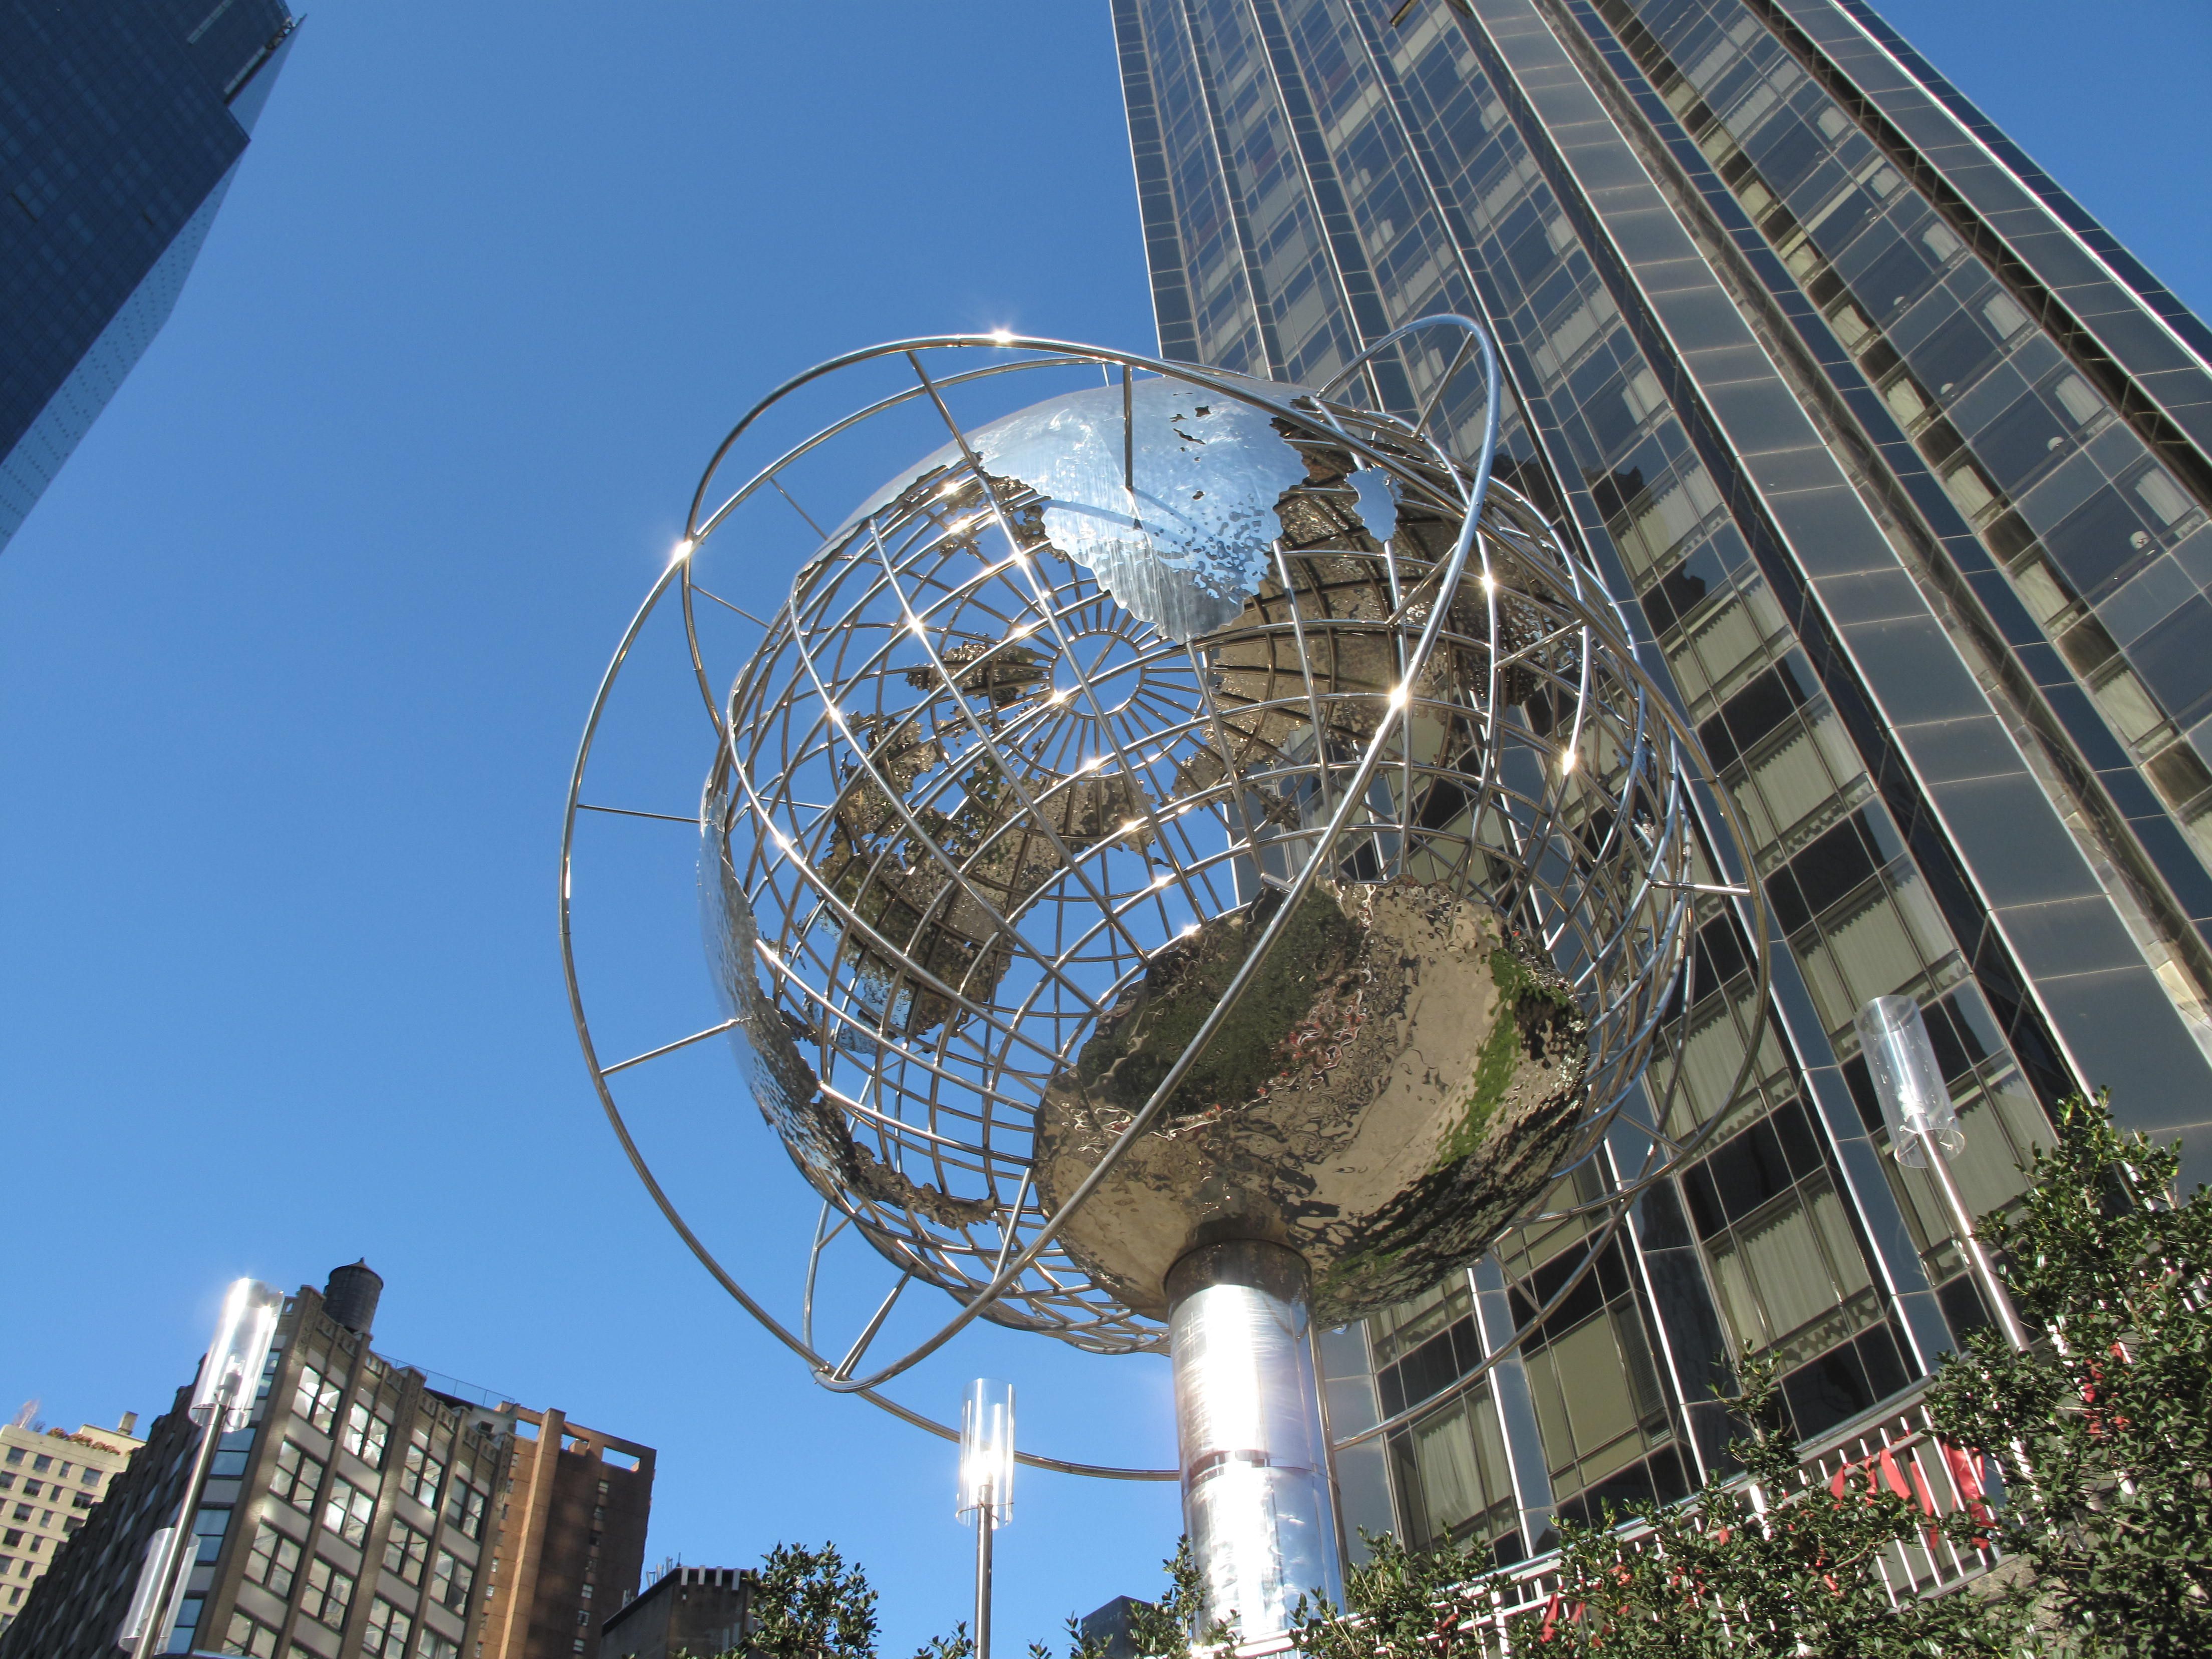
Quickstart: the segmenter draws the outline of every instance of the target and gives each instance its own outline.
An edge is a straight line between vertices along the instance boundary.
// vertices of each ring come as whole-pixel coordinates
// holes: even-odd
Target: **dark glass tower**
[[[1471,1274],[1323,1346],[1338,1436],[1405,1413],[1391,1434],[1339,1455],[1346,1526],[1491,1538],[1507,1557],[1540,1544],[1553,1513],[1686,1490],[1722,1455],[1708,1386],[1740,1341],[1783,1356],[1796,1426],[1815,1437],[1907,1392],[1982,1311],[1927,1177],[1892,1161],[1850,1027],[1867,998],[1901,991],[1923,1005],[1969,1139],[1960,1177],[1978,1211],[2017,1194],[2015,1164],[2065,1093],[2109,1085],[2123,1123],[2184,1138],[2189,1181],[2212,1174],[2212,333],[1860,0],[1113,0],[1118,45],[1162,351],[1282,380],[1318,383],[1395,325],[1441,311],[1482,319],[1499,339],[1515,403],[1502,465],[1581,540],[1624,601],[1647,665],[1675,690],[1747,823],[1777,921],[1771,1015],[1747,1097],[1723,1098],[1747,1042],[1743,934],[1723,900],[1707,910],[1678,1124],[1727,1115],[1717,1151],[1638,1202],[1630,1229],[1537,1339],[1472,1389],[1453,1384],[1559,1283],[1588,1247],[1579,1228],[1514,1236]],[[1412,412],[1445,365],[1406,351],[1373,376],[1371,395]]]
[[[0,0],[0,548],[3,548],[173,310],[288,51],[296,21],[281,0]]]

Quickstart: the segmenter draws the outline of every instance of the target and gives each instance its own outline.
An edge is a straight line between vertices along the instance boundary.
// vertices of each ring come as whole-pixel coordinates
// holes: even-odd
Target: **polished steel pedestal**
[[[1307,1271],[1297,1255],[1275,1244],[1242,1241],[1202,1246],[1178,1261],[1167,1278],[1185,1524],[1206,1588],[1203,1622],[1229,1621],[1247,1641],[1284,1631],[1300,1595],[1319,1592],[1340,1605],[1343,1594],[1324,1427],[1310,1326]]]

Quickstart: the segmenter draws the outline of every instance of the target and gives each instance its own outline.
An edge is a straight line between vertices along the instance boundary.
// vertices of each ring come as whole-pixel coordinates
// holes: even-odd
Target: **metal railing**
[[[1996,1568],[2002,1559],[1993,1546],[1960,1548],[1939,1530],[1942,1518],[1961,1510],[1988,1514],[1996,1502],[1993,1459],[1947,1444],[1936,1433],[1925,1406],[1916,1401],[1899,1409],[1856,1424],[1817,1442],[1800,1458],[1798,1490],[1770,1504],[1770,1510],[1838,1486],[1848,1495],[1874,1489],[1894,1492],[1923,1510],[1931,1523],[1911,1541],[1886,1546],[1877,1563],[1877,1572],[1891,1602],[1953,1591]],[[1545,1628],[1572,1611],[1561,1601],[1559,1553],[1551,1552],[1467,1587],[1470,1609],[1460,1629],[1487,1632],[1499,1654],[1511,1655],[1517,1642],[1532,1648]],[[1287,1633],[1237,1646],[1237,1659],[1262,1659],[1292,1650]],[[1618,1529],[1619,1547],[1625,1554],[1642,1551],[1651,1535],[1648,1525],[1627,1525]],[[1723,1490],[1741,1493],[1747,1483],[1739,1479]]]

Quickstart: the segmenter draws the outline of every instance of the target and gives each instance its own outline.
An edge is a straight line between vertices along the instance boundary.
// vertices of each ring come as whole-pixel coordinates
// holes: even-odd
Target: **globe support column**
[[[1310,1329],[1308,1271],[1297,1254],[1271,1243],[1237,1241],[1200,1246],[1179,1260],[1167,1278],[1184,1517],[1203,1588],[1202,1622],[1233,1621],[1242,1639],[1252,1640],[1285,1630],[1299,1596],[1319,1591],[1340,1606],[1344,1596],[1324,1427]]]

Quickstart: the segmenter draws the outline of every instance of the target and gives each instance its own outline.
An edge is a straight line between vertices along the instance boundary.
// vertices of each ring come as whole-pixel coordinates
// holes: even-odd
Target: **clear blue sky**
[[[291,1286],[362,1254],[388,1278],[379,1346],[661,1448],[651,1555],[744,1565],[777,1540],[838,1539],[876,1577],[893,1658],[966,1613],[967,1540],[949,1516],[951,1457],[860,1404],[824,1397],[717,1292],[648,1207],[598,1114],[568,1022],[554,930],[554,863],[568,765],[592,687],[624,620],[667,553],[704,456],[745,402],[793,369],[869,339],[998,325],[1142,348],[1152,341],[1109,33],[1103,0],[821,7],[681,0],[622,6],[332,0],[314,9],[178,313],[0,563],[0,1410],[35,1394],[55,1422],[157,1412],[191,1370],[222,1282],[246,1272]],[[2212,15],[2203,4],[1887,0],[1884,11],[2200,311],[2212,302],[2208,123]],[[1027,1476],[1001,1551],[1000,1641],[1019,1644],[1121,1591],[1147,1592],[1178,1528],[1172,1491]],[[964,1376],[992,1370],[1021,1385],[1024,1441],[1077,1456],[1166,1462],[1173,1455],[1164,1363],[1085,1361],[1042,1341],[988,1334],[910,1381],[908,1398],[949,1412]],[[733,1244],[811,1222],[781,1157],[685,1175]]]

